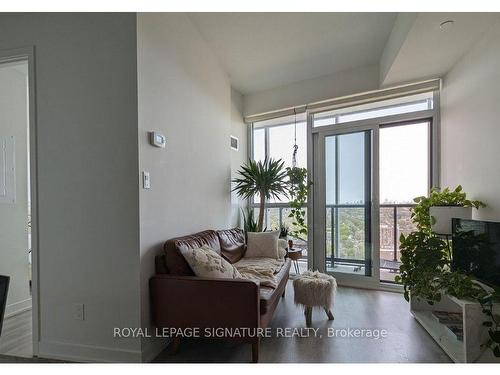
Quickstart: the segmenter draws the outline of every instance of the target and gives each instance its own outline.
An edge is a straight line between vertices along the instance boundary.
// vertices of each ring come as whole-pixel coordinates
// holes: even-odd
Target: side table
[[[298,261],[302,256],[302,250],[300,249],[293,249],[293,248],[287,250],[287,255],[291,260],[294,266],[295,271],[298,276],[300,274],[300,270],[299,266]]]

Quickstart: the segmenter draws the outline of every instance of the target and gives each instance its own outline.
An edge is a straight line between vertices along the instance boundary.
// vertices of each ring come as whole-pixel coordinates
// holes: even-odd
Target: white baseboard
[[[140,350],[133,350],[113,348],[62,342],[54,341],[40,341],[38,356],[44,358],[54,359],[66,361],[79,362],[104,363],[140,363],[142,360],[142,354]]]
[[[143,346],[142,353],[142,362],[148,363],[153,361],[162,351],[166,349],[170,340],[167,338],[149,338]]]
[[[5,313],[5,319],[14,316],[23,312],[31,309],[32,307],[32,300],[30,297],[29,299],[23,300],[6,306]]]

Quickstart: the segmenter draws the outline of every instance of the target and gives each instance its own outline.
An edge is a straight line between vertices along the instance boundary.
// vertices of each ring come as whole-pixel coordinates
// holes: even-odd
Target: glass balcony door
[[[380,214],[379,218],[380,226],[380,280],[384,282],[392,282],[399,273],[400,259],[400,244],[399,239],[401,234],[407,235],[416,229],[412,222],[410,209],[414,206],[413,197],[427,195],[431,185],[431,124],[429,120],[420,120],[412,122],[394,123],[387,126],[381,126],[379,132],[379,168]]]
[[[322,253],[320,259],[322,269],[339,277],[363,279],[371,279],[372,273],[372,172],[372,129],[365,129],[348,132],[337,131],[333,132],[320,133],[317,145],[321,154],[318,159],[318,170],[322,176],[319,191],[318,212],[321,212],[320,226],[317,249]]]
[[[414,231],[410,210],[415,196],[426,195],[431,185],[431,134],[432,128],[430,120],[403,121],[386,125],[377,123],[340,128],[316,133],[313,140],[314,148],[314,172],[319,175],[314,184],[314,239],[313,264],[315,268],[334,274],[339,280],[348,285],[377,287],[382,282],[392,282],[399,271],[400,259],[399,236]]]
[[[357,132],[325,136],[325,162],[326,214],[329,218],[326,227],[326,269],[330,272],[338,272],[366,276],[371,276],[371,259],[370,218],[371,202],[370,153],[371,135],[370,131]]]

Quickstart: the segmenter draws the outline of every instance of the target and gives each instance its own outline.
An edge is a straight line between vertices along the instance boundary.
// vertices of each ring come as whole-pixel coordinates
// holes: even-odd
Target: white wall
[[[0,138],[13,138],[14,152],[9,159],[13,159],[14,165],[5,165],[8,169],[15,165],[15,179],[12,180],[15,185],[15,202],[0,202],[0,274],[10,276],[10,283],[6,311],[6,317],[31,307],[31,297],[29,289],[29,282],[30,278],[28,256],[29,247],[28,238],[28,163],[27,159],[28,153],[27,143],[28,139],[27,94],[27,62],[22,62],[0,64]],[[3,173],[4,165],[0,165],[0,173]]]
[[[305,104],[376,89],[379,87],[379,67],[376,65],[340,72],[332,75],[296,82],[280,87],[260,92],[249,94],[244,96],[244,112],[245,116],[263,113],[266,112]]]
[[[113,338],[113,327],[140,325],[139,239],[136,47],[136,14],[40,14],[3,15],[0,24],[0,50],[34,45],[36,56],[36,111],[37,119],[40,281],[40,355],[80,360],[140,360],[140,340]],[[75,320],[72,315],[73,303],[85,303],[85,321]]]
[[[144,327],[150,326],[149,295],[148,281],[154,274],[154,256],[162,251],[162,245],[166,240],[175,236],[190,234],[202,230],[230,227],[231,207],[230,191],[231,159],[230,139],[231,127],[231,96],[229,79],[189,18],[185,14],[146,13],[137,15],[139,146],[139,171],[149,171],[151,176],[151,190],[140,190],[141,267],[142,323]],[[166,149],[161,149],[149,146],[147,132],[153,130],[161,132],[167,137]],[[143,359],[148,361],[161,347],[147,338],[143,343]]]
[[[243,114],[243,96],[236,90],[231,88],[231,135],[237,137],[239,140],[239,151],[231,150],[231,179],[235,178],[240,167],[244,163],[248,160],[247,154],[248,136],[248,125],[244,123]],[[246,202],[239,197],[235,192],[231,192],[231,225],[236,226],[243,225],[240,221],[241,215],[241,208],[245,206]]]
[[[483,200],[489,206],[476,212],[476,217],[482,219],[500,221],[500,158],[499,154],[500,136],[500,72],[499,68],[500,54],[500,24],[497,23],[454,67],[444,78],[441,100],[442,154],[442,186],[456,187],[460,183],[472,198]]]

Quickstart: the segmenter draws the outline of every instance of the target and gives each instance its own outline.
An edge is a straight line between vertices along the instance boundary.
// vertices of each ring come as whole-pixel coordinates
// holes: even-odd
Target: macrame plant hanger
[[[296,110],[294,107],[294,144],[293,149],[292,164],[292,168],[295,168],[297,163],[296,156],[297,158],[297,153],[298,149],[297,140],[296,135],[297,137],[297,117]]]

